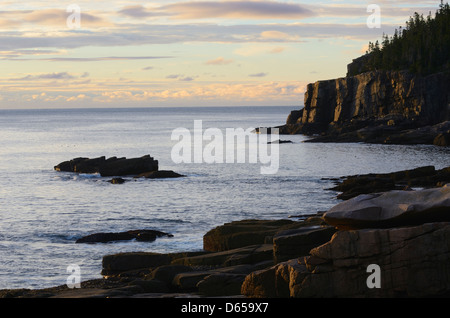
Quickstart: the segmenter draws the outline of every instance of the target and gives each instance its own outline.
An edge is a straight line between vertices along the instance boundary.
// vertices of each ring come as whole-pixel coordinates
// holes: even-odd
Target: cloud
[[[223,58],[224,57],[220,57],[215,59],[207,61],[205,64],[208,65],[227,65],[233,63],[233,60],[229,59],[228,60]]]
[[[271,30],[273,31],[263,31],[261,34],[261,38],[265,39],[276,40],[298,40],[298,36],[293,36],[288,34],[284,32],[279,31],[275,31]]]
[[[188,87],[180,88],[172,87],[167,89],[155,90],[131,90],[105,91],[95,97],[95,102],[104,103],[115,101],[120,102],[146,102],[150,101],[169,102],[179,103],[179,101],[195,103],[204,102],[211,106],[213,103],[230,102],[228,101],[251,102],[257,101],[261,102],[278,103],[281,101],[293,103],[299,103],[300,97],[304,92],[307,82],[261,82],[256,83],[219,83],[203,85],[196,85],[192,84]]]
[[[12,80],[21,81],[35,80],[46,79],[60,80],[63,79],[75,79],[76,77],[66,72],[61,72],[57,73],[51,73],[34,75],[30,75],[24,76],[26,77],[12,79]]]
[[[153,66],[150,66],[142,68],[143,71],[151,70],[155,68]]]
[[[0,56],[4,59],[17,57],[22,56],[30,55],[34,56],[45,55],[58,55],[68,53],[64,50],[60,50],[42,49],[17,49],[19,50],[0,51]]]
[[[194,78],[189,76],[187,77],[182,77],[178,79],[181,81],[193,81],[194,79]]]
[[[131,17],[138,18],[143,18],[147,17],[152,16],[152,13],[142,5],[131,5],[125,7],[118,12],[119,14]]]
[[[288,43],[294,40],[297,44],[299,38],[305,41],[312,38],[329,38],[344,37],[348,39],[362,39],[368,42],[383,33],[392,34],[397,25],[390,25],[383,23],[382,29],[368,29],[365,22],[361,24],[311,23],[272,24],[242,24],[230,25],[208,24],[179,24],[175,25],[165,24],[141,24],[133,25],[129,24],[118,27],[86,32],[79,31],[75,32],[69,31],[54,33],[45,32],[37,29],[33,34],[13,31],[9,32],[0,32],[0,51],[8,51],[24,49],[72,49],[84,47],[115,47],[180,43],[188,42],[197,43]],[[276,31],[289,35],[275,40],[267,36],[274,33],[265,33],[270,27],[270,31]],[[82,57],[66,61],[83,61]],[[169,56],[152,58],[169,58]],[[90,57],[83,60],[88,62]],[[266,38],[260,35],[265,34]]]
[[[253,19],[299,19],[314,16],[313,12],[304,6],[298,4],[272,1],[187,1],[189,2],[178,3],[166,5],[159,8],[160,10],[171,13],[175,17],[179,19],[208,19],[212,18]]]
[[[270,53],[275,54],[281,53],[285,51],[285,48],[283,47],[276,47],[272,49],[268,52]]]
[[[262,73],[250,74],[249,77],[264,77],[268,75],[267,73],[261,72]]]
[[[280,53],[284,51],[284,48],[280,47],[274,47],[270,45],[257,43],[253,43],[249,44],[246,44],[241,46],[241,47],[234,50],[234,54],[240,55],[246,57],[259,55],[264,54],[271,54]]]
[[[158,59],[173,58],[170,56],[115,56],[111,57],[92,57],[88,58],[86,57],[82,58],[70,57],[62,57],[39,59],[10,59],[13,60],[19,61],[32,60],[42,61],[61,62],[95,62],[106,61],[129,60],[141,60],[154,59]]]
[[[165,77],[168,79],[178,79],[179,81],[183,81],[187,82],[195,80],[194,79],[194,77],[189,76],[185,76],[181,74],[172,74]]]
[[[70,15],[65,9],[41,9],[43,10],[25,11],[22,13],[22,17],[23,21],[30,23],[48,26],[49,25],[55,26],[59,26],[62,28],[67,28],[67,20]],[[83,12],[83,10],[80,14],[80,21],[83,26],[111,26],[111,23],[91,13]]]
[[[63,80],[72,80],[69,84],[85,84],[90,83],[90,79],[86,79],[91,75],[87,72],[84,72],[80,74],[71,74],[67,72],[55,72],[53,73],[30,74],[25,76],[16,78],[11,78],[7,80],[12,81],[31,81],[50,80],[54,81]],[[75,81],[78,79],[84,79],[81,81]],[[63,83],[68,84],[68,81]]]

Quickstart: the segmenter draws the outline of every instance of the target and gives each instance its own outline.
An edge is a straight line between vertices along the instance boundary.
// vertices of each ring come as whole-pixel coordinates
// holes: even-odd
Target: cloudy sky
[[[390,34],[416,11],[422,13],[435,12],[440,1],[388,0],[361,1],[279,0],[232,0],[194,1],[190,0],[140,1],[51,1],[1,1],[0,9],[0,108],[138,107],[149,106],[212,106],[263,105],[298,106],[303,104],[303,94],[307,83],[345,76],[347,63],[364,53],[368,42],[380,39],[383,33]],[[367,21],[373,12],[367,12],[368,4],[377,4],[381,10],[381,28],[368,28]]]

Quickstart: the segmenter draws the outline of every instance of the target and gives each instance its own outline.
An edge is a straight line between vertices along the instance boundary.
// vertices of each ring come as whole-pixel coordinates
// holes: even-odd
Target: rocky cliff
[[[423,133],[422,140],[416,136],[408,139],[406,143],[433,143],[439,135],[443,135],[444,141],[448,137],[450,126],[443,123],[450,120],[450,72],[445,72],[424,76],[414,75],[406,71],[376,71],[330,80],[320,81],[308,85],[305,93],[304,108],[298,111],[294,111],[289,115],[286,125],[281,127],[281,133],[288,134],[322,135],[316,141],[360,141],[382,143],[405,143],[406,138],[390,138],[420,128],[429,127]]]

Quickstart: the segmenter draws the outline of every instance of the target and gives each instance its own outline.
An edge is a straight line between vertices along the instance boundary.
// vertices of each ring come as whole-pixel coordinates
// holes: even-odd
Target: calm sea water
[[[195,120],[203,120],[203,129],[218,128],[225,133],[226,128],[244,128],[278,125],[284,123],[291,107],[243,107],[239,108],[175,108],[5,111],[0,112],[0,288],[42,288],[66,284],[67,267],[72,264],[80,265],[82,281],[100,277],[102,256],[109,254],[134,251],[170,252],[202,250],[202,236],[212,228],[227,222],[251,218],[276,219],[326,210],[336,204],[336,192],[325,190],[333,185],[323,178],[373,172],[388,172],[433,164],[438,168],[449,165],[450,150],[432,146],[406,146],[347,144],[318,144],[302,143],[304,136],[281,136],[295,143],[280,145],[280,167],[276,175],[261,175],[260,164],[173,164],[171,151],[176,142],[171,140],[172,131],[181,126],[193,131]],[[79,175],[57,172],[53,168],[57,163],[77,157],[139,157],[148,154],[159,160],[160,169],[171,170],[187,175],[187,178],[159,180],[140,179],[120,185],[113,185],[97,175]],[[119,232],[133,229],[153,229],[173,233],[173,238],[160,238],[151,243],[127,242],[88,245],[75,243],[77,238],[97,232]]]

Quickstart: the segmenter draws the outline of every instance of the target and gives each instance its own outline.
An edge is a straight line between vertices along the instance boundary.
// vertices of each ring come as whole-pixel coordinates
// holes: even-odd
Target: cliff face
[[[334,137],[363,129],[378,127],[388,131],[397,131],[435,125],[450,120],[450,73],[439,73],[423,77],[413,75],[406,71],[376,71],[343,78],[316,82],[308,85],[305,95],[305,106],[303,110],[292,112],[288,118],[287,123],[282,131],[286,133],[321,134]]]

